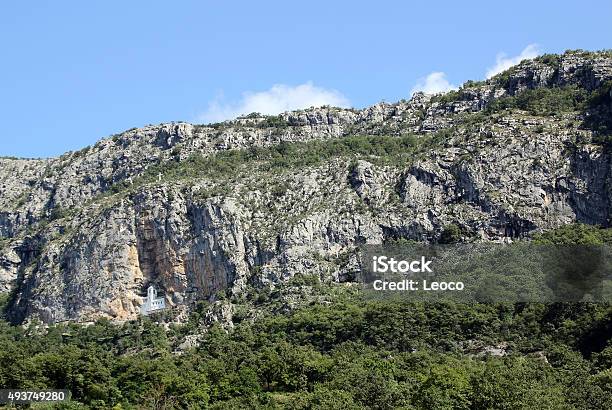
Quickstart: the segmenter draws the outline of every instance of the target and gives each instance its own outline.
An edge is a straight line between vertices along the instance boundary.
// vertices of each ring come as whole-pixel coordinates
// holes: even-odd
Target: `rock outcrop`
[[[596,132],[582,125],[586,114],[575,110],[544,117],[513,109],[493,113],[486,111],[493,101],[533,88],[574,86],[591,92],[612,79],[612,56],[608,53],[569,52],[563,55],[527,61],[484,83],[469,83],[453,95],[433,96],[417,94],[410,100],[392,104],[382,103],[359,111],[327,107],[285,113],[275,117],[249,116],[219,124],[203,125],[172,123],[126,131],[80,151],[45,160],[0,159],[0,292],[12,292],[8,312],[14,323],[36,318],[45,322],[90,321],[102,316],[120,320],[135,318],[148,284],[156,284],[170,306],[187,309],[201,299],[213,300],[221,292],[240,293],[250,286],[273,285],[302,272],[337,281],[350,280],[359,266],[352,253],[357,245],[400,238],[435,241],[447,224],[457,224],[475,240],[497,240],[520,237],[576,221],[609,227],[612,195],[610,153],[605,144],[595,143]],[[232,171],[202,174],[188,172],[192,158],[211,158],[220,153],[274,146],[280,143],[331,141],[355,135],[413,136],[422,147],[411,157],[354,154],[343,152],[298,167],[274,168],[263,166],[271,158],[256,158]]]

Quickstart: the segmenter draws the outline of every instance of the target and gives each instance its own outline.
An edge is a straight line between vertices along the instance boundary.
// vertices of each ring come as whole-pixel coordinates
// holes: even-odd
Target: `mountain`
[[[0,159],[0,291],[8,294],[7,316],[14,324],[38,319],[48,324],[67,321],[89,322],[102,317],[118,320],[136,319],[148,286],[154,285],[180,316],[186,316],[201,299],[211,301],[286,282],[298,274],[315,275],[326,281],[350,283],[360,268],[355,246],[401,239],[435,242],[450,232],[460,241],[510,241],[577,222],[605,227],[611,224],[612,178],[609,136],[612,132],[612,52],[569,51],[561,55],[546,55],[521,63],[484,82],[466,82],[459,90],[431,96],[417,93],[408,101],[378,104],[362,110],[321,107],[268,116],[255,113],[219,124],[196,125],[180,122],[133,129],[100,141],[96,145],[52,159]],[[234,312],[231,305],[216,304],[211,317],[230,323]]]

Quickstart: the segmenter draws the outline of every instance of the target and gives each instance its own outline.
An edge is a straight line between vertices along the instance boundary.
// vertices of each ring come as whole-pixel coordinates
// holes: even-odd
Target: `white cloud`
[[[197,121],[208,123],[223,121],[254,112],[269,115],[274,115],[283,112],[297,109],[327,105],[342,107],[350,106],[349,100],[338,91],[315,86],[311,81],[303,84],[295,86],[276,84],[266,91],[258,92],[245,92],[239,102],[224,103],[222,94],[209,103],[208,110],[199,116]]]
[[[489,78],[519,63],[525,59],[531,59],[536,57],[541,54],[541,50],[539,48],[537,44],[530,44],[517,56],[509,57],[504,53],[499,53],[496,58],[496,64],[488,69],[486,73],[486,78]]]
[[[433,94],[442,92],[446,92],[458,88],[452,84],[448,81],[444,72],[433,72],[425,77],[419,79],[416,85],[411,89],[411,94],[421,91],[427,94]]]

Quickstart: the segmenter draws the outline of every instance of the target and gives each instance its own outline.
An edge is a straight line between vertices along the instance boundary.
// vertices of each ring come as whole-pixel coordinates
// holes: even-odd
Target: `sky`
[[[0,156],[49,157],[90,145],[104,137],[135,127],[172,121],[202,123],[218,121],[255,111],[270,114],[308,106],[331,105],[362,108],[380,102],[409,98],[414,91],[439,92],[457,87],[467,80],[481,80],[510,65],[542,53],[558,53],[568,49],[612,49],[612,1],[585,1],[570,3],[526,1],[499,2],[487,1],[311,1],[302,2],[280,1],[114,1],[95,2],[42,0],[35,2],[1,2],[0,7]]]

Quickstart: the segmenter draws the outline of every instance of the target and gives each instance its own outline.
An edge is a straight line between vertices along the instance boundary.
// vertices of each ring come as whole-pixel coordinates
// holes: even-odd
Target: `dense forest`
[[[270,314],[255,320],[236,320],[231,330],[215,325],[202,332],[202,316],[207,304],[202,304],[185,324],[164,326],[163,316],[153,316],[118,325],[102,319],[90,326],[60,325],[45,328],[34,323],[25,328],[0,321],[0,386],[8,388],[69,388],[73,400],[55,408],[114,408],[118,409],[145,408],[241,409],[250,408],[327,409],[451,409],[575,409],[612,409],[612,307],[607,304],[583,303],[494,303],[488,304],[416,303],[394,300],[368,300],[351,288],[318,283],[318,278],[297,278],[286,286],[295,286],[298,280],[322,293],[334,291],[333,303],[315,303],[280,314]],[[611,243],[612,230],[576,225],[535,237],[540,243]],[[199,347],[177,351],[177,343],[184,335],[202,333]],[[254,298],[272,301],[282,289]]]

